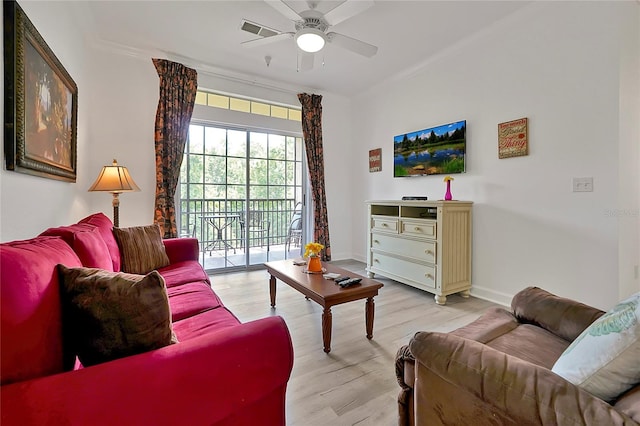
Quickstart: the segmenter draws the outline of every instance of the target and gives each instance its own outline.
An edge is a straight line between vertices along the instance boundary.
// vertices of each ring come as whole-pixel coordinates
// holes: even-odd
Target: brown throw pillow
[[[143,226],[126,228],[114,228],[113,230],[121,253],[122,267],[123,272],[138,274],[146,274],[151,271],[168,265],[170,263],[164,246],[160,232],[160,228],[156,225]]]
[[[177,341],[171,327],[171,316],[165,282],[161,275],[155,270],[145,276],[105,271],[94,268],[68,268],[63,265],[58,265],[63,305],[63,321],[65,340],[65,345],[76,354],[83,365],[88,366],[144,352],[162,347]]]

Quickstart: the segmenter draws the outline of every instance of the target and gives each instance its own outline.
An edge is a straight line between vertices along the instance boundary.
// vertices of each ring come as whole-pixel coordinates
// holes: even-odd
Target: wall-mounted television
[[[440,174],[452,174],[465,172],[466,136],[466,120],[456,122],[398,135],[394,137],[394,177],[418,176]]]

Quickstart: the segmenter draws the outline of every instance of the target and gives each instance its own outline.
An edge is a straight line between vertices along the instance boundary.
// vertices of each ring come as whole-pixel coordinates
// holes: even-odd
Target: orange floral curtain
[[[325,249],[322,255],[322,260],[327,261],[331,260],[331,253],[329,232],[328,215],[326,202],[324,168],[322,130],[322,96],[313,94],[298,94],[298,98],[302,106],[302,126],[304,141],[312,192],[312,196],[314,204],[314,241],[324,245]]]
[[[153,62],[159,76],[160,84],[160,92],[155,125],[156,183],[155,207],[154,220],[160,227],[164,238],[177,238],[176,214],[174,198],[179,179],[180,170],[187,138],[188,130],[194,106],[197,88],[197,71],[181,64],[166,60],[153,58]]]

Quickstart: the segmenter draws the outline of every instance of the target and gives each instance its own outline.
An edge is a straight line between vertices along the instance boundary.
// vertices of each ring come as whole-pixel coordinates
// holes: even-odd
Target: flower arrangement
[[[305,248],[304,257],[317,257],[321,251],[325,248],[325,246],[319,243],[315,242],[310,242],[305,245]]]

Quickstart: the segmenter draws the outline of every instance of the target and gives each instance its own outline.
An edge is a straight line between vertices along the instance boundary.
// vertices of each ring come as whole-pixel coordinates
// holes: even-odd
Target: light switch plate
[[[573,192],[593,192],[593,177],[583,177],[581,178],[573,178]]]

